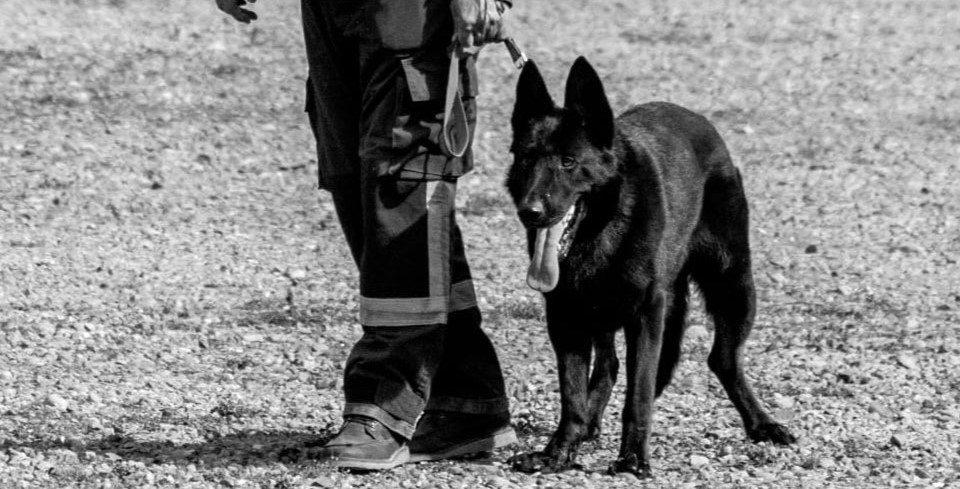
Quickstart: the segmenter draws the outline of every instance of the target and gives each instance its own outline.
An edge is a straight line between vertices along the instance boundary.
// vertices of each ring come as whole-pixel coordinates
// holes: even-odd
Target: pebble
[[[294,280],[298,280],[299,281],[305,279],[307,276],[307,272],[302,269],[296,269],[289,272],[289,277]]]
[[[51,337],[55,334],[56,330],[56,326],[52,322],[48,321],[40,321],[36,326],[36,330],[39,335],[43,337]]]
[[[899,354],[896,358],[897,363],[904,367],[908,369],[913,370],[917,369],[919,365],[915,358],[907,354]]]
[[[637,483],[640,479],[635,474],[628,472],[621,472],[617,474],[618,478],[631,484]]]
[[[320,476],[315,478],[310,481],[309,486],[314,487],[331,488],[336,486],[336,482],[331,477],[325,476]]]
[[[264,339],[264,335],[257,333],[250,333],[242,335],[243,342],[249,343],[262,342]]]
[[[88,104],[92,98],[92,94],[87,91],[77,91],[70,96],[71,100],[77,104],[82,105]]]
[[[690,463],[692,467],[697,468],[704,466],[709,464],[709,459],[701,455],[690,455]]]
[[[69,402],[61,396],[57,394],[49,394],[46,399],[46,403],[59,411],[66,411],[69,407]]]
[[[892,435],[890,440],[890,444],[895,447],[899,448],[903,448],[906,444],[906,439],[904,435],[898,433]]]
[[[794,400],[790,397],[784,396],[776,392],[773,396],[773,402],[777,407],[786,408],[792,408],[795,404]]]
[[[484,473],[489,474],[500,474],[500,468],[496,466],[492,465],[482,464],[477,464],[473,466],[475,471]]]
[[[503,477],[495,476],[488,479],[488,485],[491,487],[498,488],[507,487],[511,484],[509,480]]]
[[[889,417],[893,415],[893,412],[889,409],[881,404],[875,402],[868,405],[868,412],[879,414],[881,416],[885,417]]]
[[[693,325],[688,327],[685,333],[685,336],[692,340],[704,338],[709,336],[709,331],[704,327],[700,325]]]

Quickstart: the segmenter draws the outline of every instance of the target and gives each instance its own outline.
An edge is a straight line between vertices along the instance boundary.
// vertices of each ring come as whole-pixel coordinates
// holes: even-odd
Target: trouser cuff
[[[407,440],[411,439],[415,430],[415,425],[394,416],[385,410],[374,404],[358,403],[347,403],[344,408],[344,417],[351,415],[356,415],[368,417],[377,420],[385,426],[391,431]]]
[[[429,400],[425,409],[427,411],[441,411],[483,415],[504,413],[509,411],[509,401],[505,398],[499,398],[482,400],[440,396],[432,396]]]

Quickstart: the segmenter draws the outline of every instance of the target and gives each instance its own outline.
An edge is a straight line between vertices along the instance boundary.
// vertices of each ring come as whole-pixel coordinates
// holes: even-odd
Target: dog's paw
[[[588,425],[585,434],[582,440],[586,442],[590,442],[595,441],[599,439],[602,433],[601,423],[599,421],[588,423]]]
[[[552,473],[575,469],[582,469],[581,465],[575,463],[574,456],[569,455],[565,456],[560,453],[554,454],[550,454],[543,452],[532,452],[514,456],[509,461],[514,470],[527,473],[533,473],[537,472],[546,473]]]
[[[653,474],[648,460],[641,460],[636,454],[629,454],[618,459],[613,463],[609,470],[610,475],[615,475],[621,473],[630,473],[641,479],[653,479]]]
[[[790,432],[788,428],[778,423],[771,422],[760,425],[754,429],[749,431],[748,435],[751,440],[755,442],[760,442],[767,441],[782,445],[789,445],[797,442],[797,437]]]

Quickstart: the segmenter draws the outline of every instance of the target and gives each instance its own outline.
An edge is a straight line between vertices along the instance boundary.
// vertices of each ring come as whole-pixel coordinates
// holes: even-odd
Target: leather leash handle
[[[455,41],[451,51],[445,98],[442,131],[442,141],[447,153],[453,157],[462,157],[466,152],[470,144],[470,132],[460,91],[460,59],[457,53],[459,43]]]
[[[460,60],[458,54],[459,42],[455,39],[452,46],[446,88],[442,130],[442,142],[446,151],[450,156],[459,158],[465,154],[471,142],[471,135],[460,91]],[[513,38],[509,37],[504,42],[516,67],[520,69],[529,60]]]

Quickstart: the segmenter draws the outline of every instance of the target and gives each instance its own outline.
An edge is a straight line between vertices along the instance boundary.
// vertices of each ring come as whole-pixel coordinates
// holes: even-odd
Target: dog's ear
[[[600,148],[610,148],[613,142],[614,132],[614,118],[600,78],[594,69],[585,58],[581,56],[574,63],[568,76],[565,92],[565,108],[577,114],[581,119],[591,143]]]
[[[515,132],[533,119],[549,115],[556,107],[551,97],[541,74],[535,63],[531,60],[525,63],[518,81],[515,106],[511,121]]]

